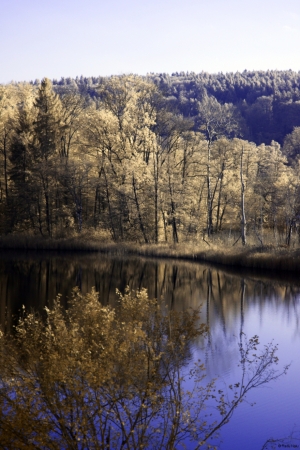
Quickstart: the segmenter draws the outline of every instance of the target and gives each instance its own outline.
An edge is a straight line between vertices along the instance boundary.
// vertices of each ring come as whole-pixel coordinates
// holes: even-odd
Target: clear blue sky
[[[12,80],[18,81],[40,79],[46,76],[50,78],[105,75],[127,73],[135,73],[189,71],[226,72],[248,70],[287,69],[300,70],[300,0],[92,0],[0,0],[0,83],[6,83]]]

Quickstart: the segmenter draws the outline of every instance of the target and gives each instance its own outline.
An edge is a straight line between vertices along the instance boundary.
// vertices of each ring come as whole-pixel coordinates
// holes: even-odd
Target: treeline
[[[279,71],[275,70],[263,71],[245,71],[241,72],[210,74],[206,72],[196,73],[175,72],[171,76],[165,73],[157,74],[149,74],[146,79],[153,81],[162,93],[169,108],[185,117],[194,118],[194,131],[199,131],[199,125],[197,119],[199,112],[199,104],[205,95],[212,96],[222,105],[226,103],[234,106],[241,125],[239,137],[254,142],[258,145],[262,143],[270,144],[273,139],[283,145],[285,136],[293,131],[294,126],[300,126],[300,73],[292,71]],[[98,98],[97,86],[106,80],[102,77],[78,77],[74,79],[68,78],[52,81],[56,92],[64,92],[71,89],[82,94],[87,94],[93,98]]]
[[[206,73],[196,74],[177,73],[170,77],[162,75],[154,78],[155,82],[165,94],[167,98],[183,115],[196,118],[199,112],[198,103],[207,94],[214,97],[221,104],[231,103],[235,107],[241,123],[240,137],[254,142],[258,145],[262,143],[270,144],[273,139],[282,145],[286,134],[291,133],[294,127],[300,125],[300,73],[289,71],[245,71],[241,73],[211,74]]]
[[[231,75],[179,74],[172,77],[152,75],[148,77],[124,76],[88,80],[83,78],[52,84],[48,79],[28,84],[12,84],[0,87],[0,233],[25,232],[52,237],[59,237],[89,229],[100,231],[114,240],[133,240],[146,243],[164,241],[182,242],[202,238],[207,239],[223,230],[239,230],[244,244],[249,229],[262,244],[265,230],[272,230],[277,241],[282,235],[289,246],[292,231],[297,228],[299,215],[299,177],[298,156],[300,145],[300,129],[290,124],[290,133],[285,136],[282,146],[274,141],[259,145],[244,137],[250,132],[241,108],[253,108],[253,115],[265,131],[261,118],[255,107],[271,100],[273,118],[275,103],[298,105],[296,98],[289,100],[282,95],[258,96],[268,87],[261,88],[256,99],[240,101],[240,106],[226,101],[231,97],[218,98],[217,89],[213,92],[202,79],[210,80],[213,87],[219,79],[229,79]],[[265,79],[271,80],[273,75],[282,72],[269,72]],[[238,86],[237,75],[232,75],[232,84]],[[249,81],[251,73],[238,74]],[[187,82],[194,77],[195,85]]]

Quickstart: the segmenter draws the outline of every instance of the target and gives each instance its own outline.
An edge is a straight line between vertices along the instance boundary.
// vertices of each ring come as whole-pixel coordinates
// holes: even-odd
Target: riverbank
[[[244,247],[241,245],[226,245],[221,242],[208,244],[204,242],[193,244],[186,243],[174,245],[165,243],[155,244],[121,243],[108,242],[101,237],[94,236],[89,234],[60,239],[46,239],[41,237],[24,235],[10,235],[0,237],[0,249],[4,249],[47,251],[78,251],[107,253],[117,255],[137,255],[145,257],[178,259],[192,261],[206,262],[228,266],[243,267],[264,270],[270,270],[291,271],[296,272],[300,270],[300,249],[291,249],[280,246],[261,246],[249,245]]]

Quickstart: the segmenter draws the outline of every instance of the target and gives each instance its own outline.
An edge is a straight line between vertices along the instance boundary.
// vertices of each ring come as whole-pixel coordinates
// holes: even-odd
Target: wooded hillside
[[[165,99],[166,105],[170,109],[187,117],[193,118],[195,132],[200,128],[197,119],[199,112],[199,104],[206,95],[213,97],[222,105],[226,103],[234,105],[241,126],[239,137],[252,141],[258,144],[264,143],[269,145],[273,139],[283,145],[286,134],[291,133],[295,126],[300,126],[300,72],[286,71],[268,70],[270,71],[243,71],[245,72],[211,74],[204,72],[198,74],[194,73],[176,72],[170,75],[164,73],[158,74],[149,74],[146,79],[153,82],[160,90]],[[98,98],[97,86],[106,80],[102,77],[78,78],[74,79],[69,78],[53,81],[54,88],[58,93],[71,89],[82,94],[87,94],[93,98]]]
[[[300,75],[293,72],[270,71],[229,74],[185,74],[137,76],[114,76],[107,78],[77,78],[51,82],[46,78],[40,83],[15,83],[0,87],[0,233],[24,232],[53,237],[62,237],[89,229],[96,230],[116,241],[123,240],[149,243],[162,241],[179,242],[205,239],[222,232],[239,231],[244,244],[248,231],[261,243],[265,230],[271,231],[276,242],[290,244],[292,230],[298,230],[299,210],[299,165],[298,156],[300,148]]]

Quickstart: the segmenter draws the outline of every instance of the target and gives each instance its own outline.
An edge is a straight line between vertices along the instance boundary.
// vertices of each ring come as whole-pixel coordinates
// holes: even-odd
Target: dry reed
[[[142,244],[130,242],[115,243],[104,237],[88,234],[67,238],[55,239],[46,239],[41,237],[26,235],[10,235],[0,237],[0,249],[34,250],[43,251],[49,250],[62,251],[73,251],[96,252],[107,253],[115,255],[137,255],[146,257],[179,259],[184,260],[204,262],[229,266],[244,267],[265,270],[296,271],[300,271],[300,249],[291,249],[279,246],[259,246],[251,245],[243,247],[240,245],[234,246],[220,242],[216,242],[208,245],[203,241],[197,244],[192,244],[186,243],[174,245],[165,243],[155,244]]]

